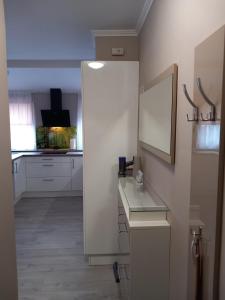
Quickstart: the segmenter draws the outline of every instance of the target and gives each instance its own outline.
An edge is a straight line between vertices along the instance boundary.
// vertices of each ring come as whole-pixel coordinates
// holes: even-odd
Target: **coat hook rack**
[[[199,120],[199,110],[198,106],[194,103],[189,95],[188,91],[187,90],[186,84],[183,84],[183,90],[186,97],[188,101],[191,105],[193,108],[193,117],[194,118],[190,119],[188,113],[187,116],[187,121],[190,122],[198,122]]]
[[[207,115],[207,118],[204,118],[202,112],[201,115],[201,120],[204,121],[216,121],[216,108],[215,104],[211,101],[205,93],[202,87],[201,80],[200,78],[197,78],[197,85],[200,92],[200,93],[207,104],[211,107],[211,111],[209,113],[209,118]]]

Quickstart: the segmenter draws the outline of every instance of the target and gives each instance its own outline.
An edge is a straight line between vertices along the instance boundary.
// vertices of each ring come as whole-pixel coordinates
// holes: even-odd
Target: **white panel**
[[[139,68],[139,62],[105,62],[104,68],[97,70],[91,70],[85,61],[82,65],[82,77],[84,136],[84,220],[85,242],[85,254],[110,254],[118,252],[117,234],[117,209],[118,195],[117,188],[118,180],[117,176],[118,170],[118,156],[127,156],[129,160],[136,154],[137,150],[138,94]]]

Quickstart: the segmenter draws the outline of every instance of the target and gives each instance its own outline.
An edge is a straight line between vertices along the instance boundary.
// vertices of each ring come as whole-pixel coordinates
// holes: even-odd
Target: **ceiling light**
[[[88,65],[90,68],[95,69],[95,70],[100,69],[104,67],[104,63],[103,62],[99,62],[93,61],[94,62],[89,62]]]

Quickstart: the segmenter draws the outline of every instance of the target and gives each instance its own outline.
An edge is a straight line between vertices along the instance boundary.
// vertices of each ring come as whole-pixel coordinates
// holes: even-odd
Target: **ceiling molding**
[[[134,29],[123,29],[121,30],[92,30],[92,33],[93,37],[98,37],[115,36],[119,37],[120,36],[132,36],[136,37],[137,35],[137,31]]]
[[[82,60],[8,60],[7,63],[7,67],[10,68],[80,68],[81,66],[81,61],[84,61]]]
[[[154,1],[155,0],[146,0],[145,4],[144,5],[140,15],[137,22],[136,29],[137,34],[139,34],[143,26],[148,15]]]

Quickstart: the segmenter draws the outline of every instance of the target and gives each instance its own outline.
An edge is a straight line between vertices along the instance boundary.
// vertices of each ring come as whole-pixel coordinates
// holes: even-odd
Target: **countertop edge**
[[[18,154],[20,153],[16,154],[11,154],[11,156],[12,161],[14,161],[23,157],[47,157],[45,156],[50,157],[72,157],[76,156],[79,157],[83,157],[83,153],[79,152],[77,152],[66,154],[45,154],[34,152],[33,154],[31,153],[28,154],[24,153]],[[13,155],[15,155],[15,157],[12,156]]]

